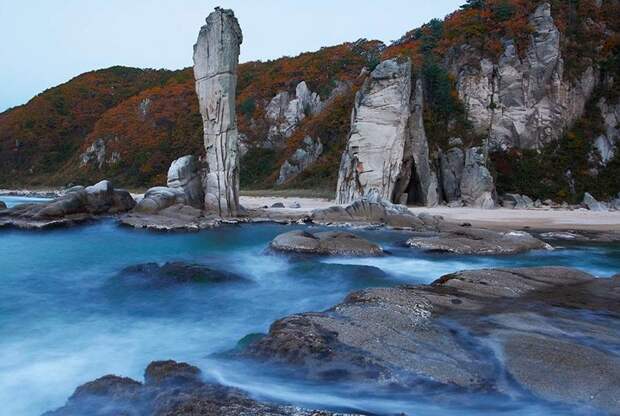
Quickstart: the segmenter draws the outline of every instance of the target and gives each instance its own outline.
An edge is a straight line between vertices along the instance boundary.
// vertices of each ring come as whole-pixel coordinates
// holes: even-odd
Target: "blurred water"
[[[352,259],[338,258],[295,259],[267,254],[265,250],[272,237],[293,227],[272,224],[229,226],[198,233],[164,234],[121,228],[112,220],[91,225],[61,230],[33,232],[0,229],[0,413],[15,416],[30,416],[60,406],[79,384],[110,373],[141,379],[144,368],[151,360],[172,359],[198,364],[211,376],[227,383],[246,387],[255,393],[276,399],[338,407],[353,406],[378,412],[405,408],[401,398],[351,399],[351,392],[305,387],[260,378],[260,373],[249,376],[246,371],[206,356],[235,347],[237,341],[249,333],[266,332],[274,320],[292,313],[325,309],[340,301],[352,290],[373,286],[390,286],[406,283],[427,283],[446,273],[464,269],[502,266],[563,265],[577,267],[605,278],[620,271],[620,249],[616,246],[572,246],[551,252],[538,252],[510,257],[468,257],[424,254],[400,246],[408,233],[393,231],[359,231],[363,236],[380,243],[392,253],[389,257]],[[177,260],[205,264],[213,268],[237,273],[250,280],[251,284],[194,284],[152,288],[127,284],[118,273],[126,266],[148,262],[162,263]],[[428,409],[418,414],[434,414]],[[523,408],[519,414],[531,413]]]
[[[48,198],[38,198],[30,197],[14,196],[0,195],[0,200],[6,204],[8,208],[14,207],[16,205],[27,203],[41,203],[46,202],[51,200]]]

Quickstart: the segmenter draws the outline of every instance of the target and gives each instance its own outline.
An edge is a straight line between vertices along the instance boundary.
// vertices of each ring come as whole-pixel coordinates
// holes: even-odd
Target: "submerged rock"
[[[270,248],[276,251],[305,254],[331,255],[354,256],[375,256],[384,254],[382,248],[378,245],[348,232],[319,232],[314,234],[301,230],[297,230],[278,235],[270,244]]]
[[[2,201],[0,201],[0,210],[6,209],[7,207],[7,205]]]
[[[241,352],[242,356],[285,365],[303,372],[309,379],[355,381],[380,387],[437,393],[442,387],[448,392],[460,391],[479,392],[489,395],[511,394],[506,379],[509,374],[520,389],[528,390],[540,399],[614,412],[620,407],[620,360],[614,351],[620,343],[617,318],[620,311],[620,282],[619,278],[599,279],[578,270],[556,267],[516,269],[491,269],[456,273],[444,276],[429,286],[408,286],[362,290],[351,294],[340,304],[324,312],[291,315],[273,323],[267,335],[250,344]]]
[[[136,277],[143,281],[160,284],[181,283],[216,283],[237,282],[244,281],[244,278],[233,273],[216,270],[204,265],[179,262],[168,262],[160,266],[158,263],[148,263],[135,265],[127,267],[121,271],[121,276],[125,278],[130,277]]]
[[[257,402],[242,391],[229,387],[204,382],[198,368],[185,363],[178,363],[174,361],[159,361],[150,363],[146,370],[143,383],[127,378],[109,375],[79,386],[64,406],[54,411],[47,412],[43,416],[144,416],[148,415],[169,416],[194,415],[283,416],[329,416],[333,413],[310,411],[296,408]]]
[[[407,240],[407,246],[433,252],[443,252],[467,255],[476,255],[515,254],[531,250],[552,249],[550,245],[534,237],[527,232],[517,231],[500,232],[484,229],[465,227],[462,227],[442,232],[435,236],[414,237]]]

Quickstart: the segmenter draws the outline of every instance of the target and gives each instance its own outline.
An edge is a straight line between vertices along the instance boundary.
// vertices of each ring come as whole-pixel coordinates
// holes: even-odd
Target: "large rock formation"
[[[530,18],[529,24],[532,29],[530,45],[523,58],[520,57],[515,42],[509,38],[504,41],[504,50],[498,62],[494,63],[487,59],[480,60],[478,52],[466,44],[451,53],[451,71],[457,79],[457,90],[466,107],[468,118],[480,134],[488,136],[491,147],[504,149],[513,147],[529,149],[536,149],[558,137],[583,114],[585,105],[592,93],[597,81],[597,72],[590,66],[577,81],[570,81],[564,78],[564,64],[560,47],[560,33],[553,20],[550,3],[545,2],[540,4]]]
[[[548,401],[571,405],[570,414],[616,414],[620,406],[620,361],[616,347],[620,342],[617,319],[620,308],[620,277],[598,278],[574,269],[547,267],[539,268],[474,270],[447,275],[428,285],[368,289],[350,294],[343,302],[324,312],[296,314],[274,322],[267,336],[252,343],[241,352],[244,356],[286,365],[303,371],[308,378],[347,383],[362,382],[375,392],[383,387],[392,394],[395,388],[436,398],[474,392],[503,401],[530,392],[526,400],[548,405]]]
[[[411,150],[407,149],[407,154],[412,156],[411,163],[413,163],[413,169],[408,169],[414,176],[413,178],[409,177],[407,181],[401,180],[400,184],[403,186],[409,181],[408,189],[398,189],[396,197],[400,198],[403,193],[407,191],[407,197],[405,202],[412,202],[431,207],[437,205],[439,201],[437,176],[435,172],[431,167],[428,142],[424,125],[424,94],[422,80],[418,79],[415,84],[415,89],[411,107],[412,111],[409,128],[410,140],[407,142]]]
[[[465,155],[465,164],[462,173],[460,188],[461,196],[464,204],[468,206],[479,208],[489,209],[495,207],[495,187],[493,178],[490,172],[486,166],[486,162],[483,150],[478,147],[473,147],[468,149]]]
[[[351,202],[362,197],[373,189],[383,198],[394,202],[396,183],[402,176],[407,183],[411,172],[403,171],[406,147],[409,139],[409,124],[412,74],[410,60],[400,60],[393,59],[382,62],[376,67],[357,94],[352,115],[351,129],[346,150],[343,154],[340,167],[337,191],[337,202],[342,204]]]
[[[148,189],[142,200],[140,200],[137,206],[136,211],[144,213],[155,213],[177,204],[187,205],[198,209],[202,209],[204,204],[204,195],[202,183],[201,172],[198,162],[194,156],[184,156],[172,162],[168,171],[167,187],[155,187]]]
[[[242,33],[237,20],[231,10],[217,9],[207,17],[206,25],[201,28],[197,42],[194,46],[194,72],[199,103],[204,126],[204,138],[208,167],[205,188],[205,205],[207,209],[215,211],[221,216],[234,216],[239,210],[239,159],[238,136],[236,121],[235,97],[237,80],[237,70]]]

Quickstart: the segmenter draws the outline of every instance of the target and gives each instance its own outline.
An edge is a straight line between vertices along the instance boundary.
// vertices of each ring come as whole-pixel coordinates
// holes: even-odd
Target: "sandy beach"
[[[532,209],[528,210],[508,209],[501,208],[488,210],[469,208],[460,208],[438,207],[431,208],[421,207],[409,207],[410,211],[417,214],[425,212],[435,215],[442,215],[447,222],[462,224],[466,222],[476,226],[499,229],[529,227],[533,229],[548,230],[563,230],[613,232],[620,232],[620,211],[595,212],[584,209],[572,210]],[[269,197],[241,196],[240,201],[245,208],[252,208],[271,207],[274,203],[282,202],[286,208],[272,208],[281,212],[299,213],[304,212],[308,213],[317,208],[324,208],[335,205],[334,201],[318,198]],[[299,203],[300,208],[289,208],[293,203]]]

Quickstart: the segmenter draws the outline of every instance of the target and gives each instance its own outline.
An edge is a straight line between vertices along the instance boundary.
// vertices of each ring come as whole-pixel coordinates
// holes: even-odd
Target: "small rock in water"
[[[0,201],[0,209],[5,209],[7,208],[6,204],[2,201]]]
[[[273,204],[272,203],[271,208],[285,208],[285,207],[284,203],[281,202],[277,202]]]
[[[298,230],[282,234],[277,236],[270,244],[271,249],[282,252],[305,254],[357,256],[375,256],[384,254],[382,248],[378,245],[369,241],[359,237],[354,234],[345,232],[321,232],[313,234],[305,231]]]
[[[161,266],[156,263],[148,263],[129,266],[122,270],[121,275],[126,276],[138,277],[145,281],[162,284],[179,283],[214,283],[237,282],[244,281],[244,278],[233,273],[215,270],[203,265],[193,264],[189,264],[181,262],[169,262]]]

